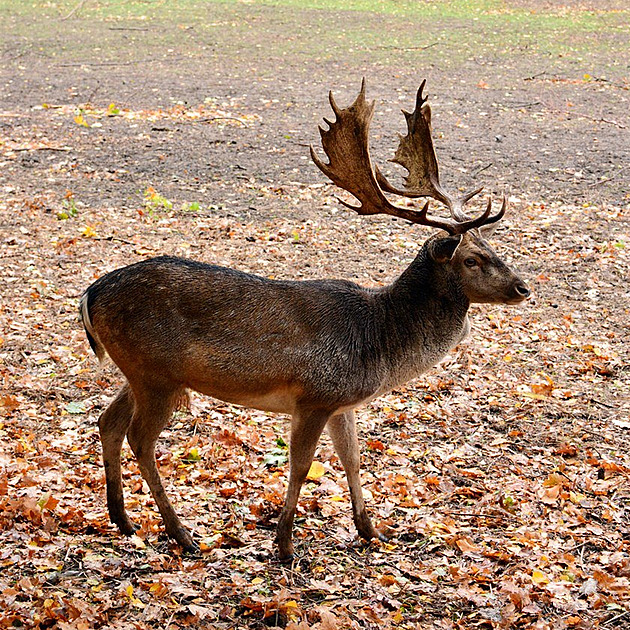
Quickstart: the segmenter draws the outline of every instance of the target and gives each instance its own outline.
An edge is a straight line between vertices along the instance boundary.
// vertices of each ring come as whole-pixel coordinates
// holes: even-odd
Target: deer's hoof
[[[121,534],[125,536],[130,536],[134,535],[137,531],[141,529],[140,525],[128,519],[124,521],[119,521],[114,523],[118,528]]]
[[[293,561],[295,557],[293,543],[287,544],[278,544],[278,559],[281,564],[289,564]]]
[[[190,543],[186,545],[182,545],[182,549],[184,554],[187,555],[194,555],[199,554],[201,550],[199,545],[196,542],[192,541]]]
[[[293,552],[286,554],[279,554],[278,559],[279,563],[285,565],[291,564],[295,558],[295,556]]]

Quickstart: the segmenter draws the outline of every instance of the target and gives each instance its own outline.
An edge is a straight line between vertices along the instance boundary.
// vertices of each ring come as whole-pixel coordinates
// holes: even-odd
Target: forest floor
[[[630,37],[630,11],[622,0],[549,2],[542,0],[401,3],[351,1],[342,12],[334,2],[143,2],[139,1],[19,3],[0,0],[0,627],[77,629],[100,628],[418,628],[625,628],[630,624]],[[376,287],[392,281],[410,262],[431,231],[381,217],[359,217],[336,202],[336,190],[311,163],[307,145],[320,143],[316,126],[329,114],[328,89],[345,106],[357,95],[362,76],[377,103],[371,138],[372,158],[396,179],[391,158],[418,85],[426,76],[443,185],[461,190],[483,185],[497,200],[506,192],[510,209],[492,243],[532,286],[533,298],[519,306],[473,306],[471,336],[431,372],[358,410],[364,487],[373,519],[391,540],[366,544],[356,539],[344,475],[327,436],[316,453],[317,471],[303,488],[296,524],[296,559],[289,567],[276,561],[272,537],[287,481],[287,419],[194,396],[190,411],[178,412],[158,444],[159,467],[177,511],[201,542],[201,553],[188,557],[163,536],[163,524],[127,445],[123,460],[127,505],[142,530],[125,539],[108,523],[97,419],[123,381],[112,364],[99,368],[78,322],[77,303],[85,287],[107,271],[152,256],[169,253],[281,279],[339,277]]]

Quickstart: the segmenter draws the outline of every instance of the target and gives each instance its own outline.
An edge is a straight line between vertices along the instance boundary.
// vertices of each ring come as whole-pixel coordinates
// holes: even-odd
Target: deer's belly
[[[257,389],[253,388],[221,385],[204,383],[192,383],[186,384],[190,388],[225,402],[267,412],[287,414],[291,415],[295,412],[299,395],[299,389],[282,383],[275,387],[261,387]]]

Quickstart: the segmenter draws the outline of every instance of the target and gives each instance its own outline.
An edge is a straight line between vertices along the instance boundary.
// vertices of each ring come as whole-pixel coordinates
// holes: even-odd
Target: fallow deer
[[[365,81],[354,104],[342,110],[329,95],[336,119],[320,130],[323,149],[330,160],[325,164],[310,147],[314,163],[338,186],[352,194],[361,204],[350,208],[362,215],[385,214],[441,230],[425,242],[413,262],[389,287],[366,288],[345,280],[290,281],[269,279],[218,266],[166,256],[145,260],[106,274],[91,285],[81,297],[80,312],[90,345],[100,360],[109,355],[127,381],[99,419],[110,518],[124,535],[137,530],[125,511],[121,475],[121,448],[125,435],[162,516],[168,534],[187,550],[196,548],[192,536],[178,518],[164,490],[155,461],[155,444],[178,402],[190,389],[228,402],[291,416],[289,490],[277,526],[276,539],[281,560],[293,557],[292,528],[298,497],[322,431],[326,426],[347,476],[356,528],[363,539],[381,537],[367,513],[359,478],[359,454],[354,409],[431,368],[468,334],[468,312],[471,303],[520,303],[531,293],[525,283],[495,254],[483,237],[484,231],[502,218],[506,209],[505,197],[497,214],[491,214],[491,200],[481,215],[471,219],[462,208],[479,190],[457,197],[442,189],[431,134],[431,111],[423,95],[424,81],[418,91],[414,113],[404,112],[408,129],[392,159],[408,171],[404,189],[395,188],[371,162],[367,136],[375,105],[365,102]],[[431,197],[448,206],[451,218],[428,216],[429,201],[419,210],[392,204],[383,192],[411,198]]]

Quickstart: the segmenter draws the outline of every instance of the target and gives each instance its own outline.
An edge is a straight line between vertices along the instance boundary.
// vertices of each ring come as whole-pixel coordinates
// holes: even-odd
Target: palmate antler
[[[320,161],[311,145],[311,157],[320,170],[336,184],[356,197],[361,205],[355,206],[341,202],[361,215],[376,214],[386,214],[402,218],[412,222],[442,229],[454,235],[498,221],[504,215],[506,208],[505,197],[498,213],[491,216],[491,202],[490,198],[483,214],[475,218],[467,217],[463,211],[464,204],[482,190],[476,190],[457,198],[449,194],[440,186],[438,164],[431,136],[431,111],[422,92],[426,82],[422,82],[417,94],[415,111],[411,113],[403,111],[407,121],[408,134],[401,139],[393,161],[408,170],[404,191],[392,186],[378,168],[373,167],[369,153],[368,134],[374,111],[374,102],[367,104],[365,96],[365,79],[360,92],[353,104],[343,110],[338,107],[331,92],[328,97],[336,117],[335,121],[324,120],[328,125],[328,129],[320,128],[322,146],[329,159],[329,164]],[[411,198],[431,197],[445,204],[451,213],[451,219],[428,217],[429,201],[419,211],[394,205],[385,197],[384,191]]]

